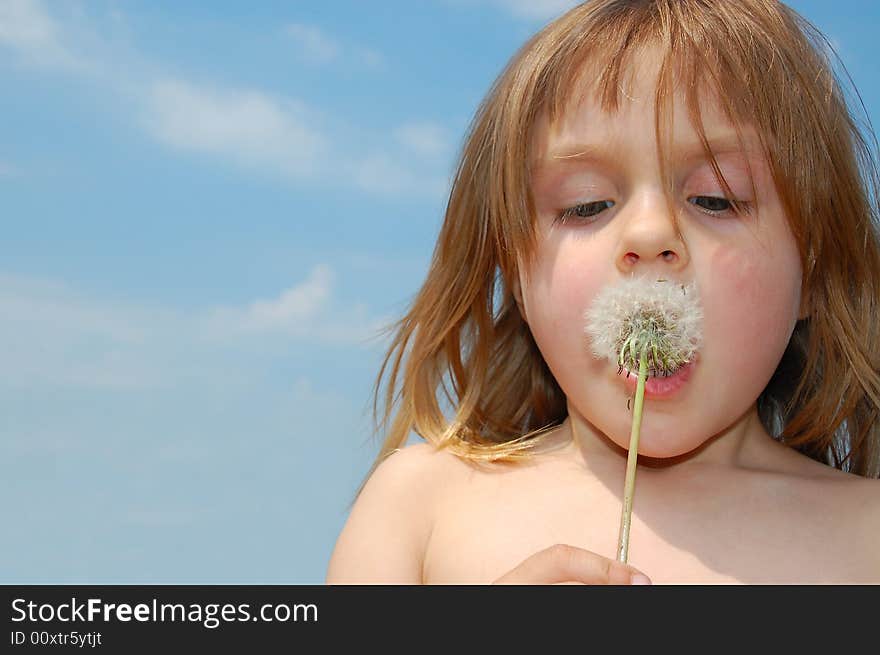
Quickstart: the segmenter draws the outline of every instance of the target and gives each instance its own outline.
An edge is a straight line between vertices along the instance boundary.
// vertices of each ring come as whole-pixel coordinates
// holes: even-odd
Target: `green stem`
[[[618,561],[626,563],[627,559],[631,517],[633,502],[638,449],[645,386],[647,375],[647,351],[649,340],[646,340],[640,353],[638,380],[634,404],[634,410],[627,462],[625,485],[618,544]]]

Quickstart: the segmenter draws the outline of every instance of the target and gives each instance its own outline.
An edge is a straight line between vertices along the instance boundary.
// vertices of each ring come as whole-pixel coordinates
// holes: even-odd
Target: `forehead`
[[[645,47],[622,65],[616,89],[610,89],[616,96],[616,103],[608,103],[598,84],[602,72],[596,63],[584,65],[572,84],[568,101],[560,106],[561,113],[551,125],[549,111],[546,107],[537,116],[532,128],[530,148],[532,169],[541,169],[565,161],[593,148],[621,149],[629,146],[655,149],[658,137],[664,141],[664,148],[674,155],[698,157],[706,153],[699,133],[704,132],[712,153],[735,152],[760,156],[762,150],[760,137],[749,122],[736,122],[728,115],[715,89],[704,82],[694,88],[695,116],[688,104],[687,94],[675,78],[662,86],[659,73],[664,53],[655,47]],[[658,123],[658,107],[662,114]]]

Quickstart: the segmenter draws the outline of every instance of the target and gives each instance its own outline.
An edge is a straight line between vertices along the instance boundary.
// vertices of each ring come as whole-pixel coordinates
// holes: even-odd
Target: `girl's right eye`
[[[577,222],[593,222],[585,219],[591,219],[606,209],[610,208],[614,205],[614,201],[605,200],[579,204],[563,210],[556,219],[562,224],[570,220]]]

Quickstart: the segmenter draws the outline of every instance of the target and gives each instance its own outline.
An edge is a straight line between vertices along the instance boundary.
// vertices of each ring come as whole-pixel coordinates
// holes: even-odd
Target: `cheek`
[[[709,336],[732,355],[729,363],[735,369],[763,377],[771,375],[791,336],[798,310],[800,283],[792,273],[790,257],[777,252],[768,253],[761,250],[746,250],[722,247],[715,254],[711,269],[710,284],[704,297],[707,331]]]
[[[547,248],[535,262],[530,280],[523,290],[528,324],[537,345],[557,381],[565,388],[574,380],[582,379],[584,372],[595,366],[584,330],[586,324],[584,314],[592,299],[602,286],[602,282],[607,276],[607,271],[596,265],[597,258],[589,256],[581,249],[560,244],[554,249]]]
[[[592,298],[598,291],[603,278],[597,267],[591,265],[584,257],[566,256],[565,249],[560,249],[556,257],[539,260],[536,264],[526,297],[530,325],[534,332],[543,333],[551,331],[558,337],[566,333],[583,331],[583,315]]]

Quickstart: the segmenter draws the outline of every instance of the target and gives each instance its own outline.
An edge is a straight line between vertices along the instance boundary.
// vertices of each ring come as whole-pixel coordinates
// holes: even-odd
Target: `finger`
[[[499,580],[497,584],[553,584],[566,583],[624,585],[640,583],[633,579],[638,575],[644,580],[641,584],[651,584],[646,575],[630,566],[598,555],[587,550],[564,544],[557,544],[535,554],[522,562],[518,567]]]

